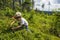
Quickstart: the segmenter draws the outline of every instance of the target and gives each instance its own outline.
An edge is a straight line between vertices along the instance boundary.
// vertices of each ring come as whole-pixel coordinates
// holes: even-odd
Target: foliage
[[[59,19],[60,21],[59,13],[57,16],[57,13],[54,13],[50,15],[46,14],[43,12],[38,12],[31,10],[33,11],[28,12],[26,11],[22,12],[22,15],[25,19],[26,17],[26,19],[29,23],[29,29],[31,32],[24,30],[26,29],[16,31],[14,32],[10,30],[9,29],[11,21],[13,21],[13,19],[11,17],[14,15],[15,11],[14,11],[10,8],[6,7],[6,9],[0,11],[0,16],[1,14],[0,19],[0,40],[60,40],[59,36],[60,38],[60,36],[55,35],[57,34],[60,35],[60,26]],[[17,26],[17,23],[16,23],[12,26]],[[59,23],[56,23],[57,22]],[[54,32],[55,32],[55,33],[54,34]]]

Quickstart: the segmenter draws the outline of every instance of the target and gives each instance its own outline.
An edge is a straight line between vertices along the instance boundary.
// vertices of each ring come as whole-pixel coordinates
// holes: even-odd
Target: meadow
[[[11,9],[8,8],[4,10],[0,10],[0,40],[60,40],[60,13],[56,12],[53,12],[51,15],[47,13],[41,12],[37,12],[33,10],[32,10],[29,12],[26,11],[22,12],[21,12],[23,17],[26,18],[26,19],[29,23],[29,27],[28,27],[31,32],[27,31],[24,29],[16,31],[14,31],[14,32],[9,29],[10,27],[10,23],[15,19],[12,19],[12,17],[15,13],[17,11],[14,11]],[[16,23],[11,27],[16,26],[17,26],[17,21]]]

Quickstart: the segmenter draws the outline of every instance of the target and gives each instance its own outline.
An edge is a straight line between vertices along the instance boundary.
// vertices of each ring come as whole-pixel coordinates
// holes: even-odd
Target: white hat
[[[21,12],[16,12],[15,16],[16,15],[17,16],[21,16]]]

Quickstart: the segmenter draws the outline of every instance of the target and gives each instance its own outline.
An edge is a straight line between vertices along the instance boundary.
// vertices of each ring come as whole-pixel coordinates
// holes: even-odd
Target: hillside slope
[[[11,30],[9,30],[10,25],[11,21],[13,21],[13,19],[9,16],[8,15],[13,15],[12,11],[8,11],[8,12],[2,11],[2,13],[0,12],[0,15],[2,15],[2,16],[0,16],[0,40],[60,40],[59,33],[60,33],[60,28],[59,28],[60,26],[56,26],[56,25],[59,25],[60,23],[58,24],[55,23],[58,21],[57,18],[56,14],[52,14],[52,15],[44,14],[43,12],[35,12],[35,11],[31,11],[31,12],[22,12],[22,16],[27,19],[26,20],[29,22],[29,29],[31,32],[27,31],[24,29],[22,30],[15,31],[13,32]],[[17,22],[13,26],[17,26]],[[4,13],[2,14],[2,13]],[[57,27],[57,28],[56,28]]]

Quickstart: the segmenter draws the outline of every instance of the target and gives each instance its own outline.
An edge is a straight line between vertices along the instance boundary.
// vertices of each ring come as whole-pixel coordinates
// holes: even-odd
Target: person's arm
[[[12,17],[12,18],[14,21],[11,22],[11,26],[14,24],[16,20],[15,20],[15,16]]]
[[[11,27],[15,22],[14,20],[11,24]]]
[[[23,19],[18,27],[20,26],[21,28],[24,24],[24,22]]]
[[[22,27],[23,24],[19,24],[21,25],[18,25],[18,27]]]
[[[13,30],[21,29],[19,28],[22,27],[23,24],[20,24],[22,25],[18,25],[17,27],[10,28]]]

